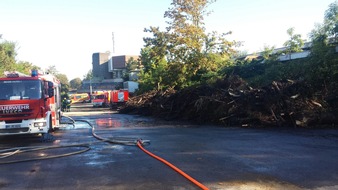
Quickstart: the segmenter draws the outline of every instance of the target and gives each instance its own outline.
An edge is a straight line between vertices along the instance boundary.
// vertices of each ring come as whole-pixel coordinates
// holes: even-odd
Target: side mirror
[[[54,87],[53,89],[54,86],[52,82],[48,82],[48,95],[49,97],[53,97],[54,95]]]

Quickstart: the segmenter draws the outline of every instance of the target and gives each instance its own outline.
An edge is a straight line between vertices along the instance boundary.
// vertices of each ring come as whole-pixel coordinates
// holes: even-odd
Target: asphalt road
[[[150,145],[145,146],[146,149],[170,162],[210,189],[227,189],[232,190],[253,189],[257,190],[294,189],[311,189],[315,190],[338,189],[338,130],[272,129],[251,129],[230,127],[226,128],[214,126],[198,126],[184,123],[160,121],[144,117],[118,114],[105,108],[92,108],[87,104],[80,104],[72,107],[72,112],[64,114],[76,120],[88,120],[95,128],[95,132],[102,137],[113,139],[140,139],[150,140]],[[74,126],[68,125],[52,133],[54,140],[49,142],[41,142],[40,136],[20,136],[0,137],[0,148],[17,147],[50,146],[62,146],[86,143],[91,149],[81,154],[50,159],[6,164],[0,164],[0,189],[67,189],[137,189],[145,190],[152,189],[166,189],[170,190],[199,189],[192,183],[167,166],[144,153],[136,146],[128,146],[99,141],[91,135],[91,126],[84,122],[76,122]],[[19,154],[0,159],[0,163],[17,160],[40,158],[85,150],[83,146],[41,150]]]

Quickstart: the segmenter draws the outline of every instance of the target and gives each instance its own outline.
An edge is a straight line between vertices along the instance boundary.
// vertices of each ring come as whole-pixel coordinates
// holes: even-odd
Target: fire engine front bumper
[[[103,107],[103,102],[93,102],[93,107]]]
[[[37,120],[22,120],[21,122],[13,123],[7,123],[4,121],[0,121],[0,136],[5,135],[9,135],[28,134],[33,134],[44,133],[48,133],[48,128],[47,121],[43,119],[39,119]]]

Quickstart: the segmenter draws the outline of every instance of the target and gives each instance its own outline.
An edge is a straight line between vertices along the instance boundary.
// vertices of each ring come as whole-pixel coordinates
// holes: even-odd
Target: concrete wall
[[[92,65],[93,77],[96,78],[108,79],[112,78],[112,75],[108,70],[109,53],[94,53],[92,56]]]
[[[126,55],[114,56],[110,58],[109,59],[110,54],[108,53],[94,53],[92,56],[92,66],[93,76],[94,78],[103,79],[113,79],[122,78],[126,69],[126,65],[129,59],[134,58],[132,59],[137,60],[139,56],[130,56]]]

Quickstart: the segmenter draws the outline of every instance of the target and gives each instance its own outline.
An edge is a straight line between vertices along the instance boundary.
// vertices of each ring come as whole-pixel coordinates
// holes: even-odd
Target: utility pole
[[[92,78],[90,78],[90,96],[92,96]]]
[[[112,41],[113,45],[112,43],[113,47],[111,61],[109,64],[110,64],[110,70],[111,68],[110,72],[112,72],[112,77],[114,80],[114,68],[113,63],[114,65],[113,60],[113,59],[115,52],[115,43],[114,36],[114,32],[112,32]]]

